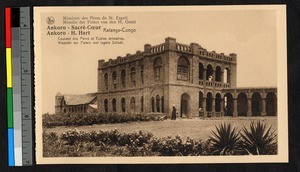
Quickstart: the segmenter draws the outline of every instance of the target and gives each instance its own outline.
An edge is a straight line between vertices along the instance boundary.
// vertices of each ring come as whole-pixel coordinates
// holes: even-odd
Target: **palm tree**
[[[240,140],[239,133],[236,128],[231,126],[231,124],[229,124],[223,123],[225,124],[220,124],[218,128],[218,126],[216,126],[216,132],[214,131],[212,131],[212,136],[209,136],[212,145],[211,147],[212,151],[211,154],[216,155],[230,155],[235,154],[238,149],[240,146]]]
[[[272,126],[268,127],[267,129],[266,124],[262,124],[259,120],[255,125],[254,122],[253,120],[250,125],[250,129],[249,132],[245,126],[243,126],[243,133],[241,133],[241,136],[243,140],[242,142],[242,146],[247,153],[253,155],[272,154],[276,154],[277,152],[277,140],[276,142],[277,135],[275,134],[275,130],[272,131]]]

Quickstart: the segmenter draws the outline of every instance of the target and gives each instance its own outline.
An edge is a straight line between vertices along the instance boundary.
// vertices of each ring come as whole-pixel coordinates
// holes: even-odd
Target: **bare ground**
[[[60,135],[62,133],[68,130],[76,129],[78,131],[83,131],[87,132],[101,130],[107,130],[118,129],[119,132],[132,133],[132,132],[141,130],[144,131],[153,132],[155,137],[165,137],[169,135],[174,136],[178,134],[182,136],[183,138],[190,137],[194,139],[199,139],[204,140],[208,139],[208,135],[211,135],[211,131],[215,130],[215,126],[225,122],[231,124],[239,129],[242,129],[243,125],[248,128],[252,120],[253,121],[257,121],[259,120],[264,123],[268,126],[272,125],[273,130],[277,131],[277,117],[223,117],[222,118],[218,117],[218,118],[203,119],[199,118],[185,119],[169,120],[160,121],[140,122],[135,122],[115,124],[106,124],[87,126],[62,126],[60,127],[48,128],[45,130],[47,133],[54,132]]]

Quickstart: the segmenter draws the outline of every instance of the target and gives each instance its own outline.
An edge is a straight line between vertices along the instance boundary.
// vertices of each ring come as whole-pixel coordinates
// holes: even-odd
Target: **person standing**
[[[176,109],[174,104],[173,106],[172,115],[171,120],[176,120]]]
[[[203,117],[204,112],[201,106],[199,109],[199,117]]]

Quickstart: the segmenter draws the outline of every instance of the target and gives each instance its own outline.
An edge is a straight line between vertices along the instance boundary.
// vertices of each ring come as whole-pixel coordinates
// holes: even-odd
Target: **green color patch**
[[[13,128],[13,99],[12,88],[7,88],[7,116],[8,124],[8,128]]]

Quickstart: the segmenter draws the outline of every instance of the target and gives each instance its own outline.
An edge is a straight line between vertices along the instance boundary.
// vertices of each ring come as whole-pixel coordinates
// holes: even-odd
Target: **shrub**
[[[165,115],[159,114],[132,114],[126,113],[128,114],[107,113],[85,114],[50,114],[46,113],[48,114],[43,114],[43,127],[45,128],[49,127],[62,126],[78,126],[89,125],[98,124],[119,123],[130,122],[139,121],[157,121],[164,120]]]
[[[265,124],[264,124],[259,121],[256,124],[252,121],[250,125],[250,130],[248,130],[244,125],[243,128],[243,133],[241,133],[241,136],[243,140],[242,145],[244,149],[248,152],[248,154],[256,155],[269,154],[277,154],[277,144],[275,131],[272,131],[272,127],[271,125],[268,129]]]
[[[209,139],[205,141],[195,140],[189,137],[185,141],[180,135],[158,138],[154,137],[153,133],[140,131],[131,133],[120,133],[117,129],[104,131],[103,130],[87,132],[72,130],[66,131],[59,136],[55,133],[43,134],[43,142],[44,146],[43,155],[47,157],[74,156],[190,156],[213,155],[237,155],[252,154],[256,155],[269,154],[277,154],[277,144],[275,131],[272,131],[272,125],[268,129],[265,124],[251,122],[250,128],[249,132],[245,126],[244,127],[241,134],[237,131],[237,129],[229,124],[223,123],[216,127],[216,131],[212,131],[212,136],[209,136]]]
[[[92,146],[98,147],[117,146],[122,147],[126,147],[126,149],[122,148],[123,149],[119,148],[114,151],[116,154],[120,154],[123,152],[125,156],[151,156],[155,155],[164,156],[188,156],[195,155],[193,156],[203,155],[207,154],[207,149],[205,149],[206,145],[203,141],[197,141],[192,139],[188,137],[185,142],[178,134],[174,139],[170,136],[162,138],[155,138],[152,133],[148,132],[144,132],[140,131],[131,133],[121,133],[116,130],[112,130],[104,131],[103,130],[88,132],[78,132],[75,130],[67,131],[61,134],[60,138],[66,146],[74,146],[77,150],[81,149],[82,145],[87,145],[91,146],[86,150],[91,150],[95,149]],[[204,149],[206,152],[202,153]],[[92,144],[86,144],[88,143],[94,143]]]
[[[220,124],[218,128],[218,126],[216,126],[216,132],[212,131],[212,136],[209,136],[212,145],[211,147],[212,151],[211,154],[216,155],[230,155],[235,154],[238,149],[240,146],[240,137],[235,127],[232,128],[231,124],[229,124],[223,123],[225,124]]]

